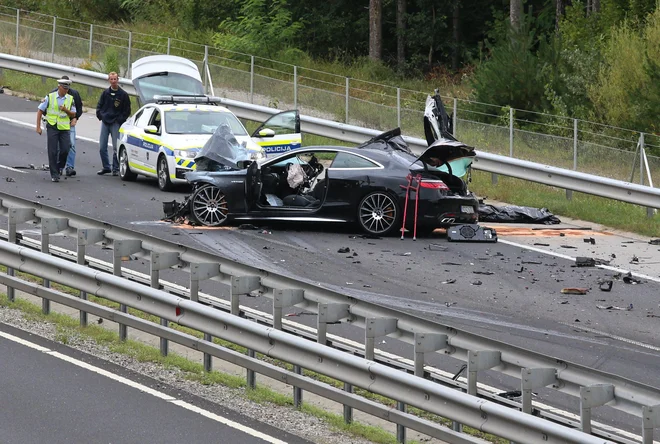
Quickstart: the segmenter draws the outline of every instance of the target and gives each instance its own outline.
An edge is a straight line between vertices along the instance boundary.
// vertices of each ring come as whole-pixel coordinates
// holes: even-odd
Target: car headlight
[[[197,151],[195,150],[174,150],[174,154],[176,158],[177,157],[189,159],[193,159],[197,156]]]
[[[256,152],[252,152],[250,156],[250,159],[253,160],[257,160],[265,158],[265,156],[264,152],[260,151]]]

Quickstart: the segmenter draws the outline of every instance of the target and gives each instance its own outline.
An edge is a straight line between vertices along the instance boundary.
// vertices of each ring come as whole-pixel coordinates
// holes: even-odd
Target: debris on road
[[[340,253],[348,253],[350,252],[350,248],[348,247],[343,247],[339,248],[337,252]]]
[[[595,239],[592,237],[588,238],[585,238],[583,239],[584,243],[591,243],[593,246],[596,242]]]
[[[488,271],[473,271],[473,274],[486,275],[492,275],[495,273]]]
[[[561,248],[570,249],[577,249],[577,247],[569,245],[561,245]]]
[[[6,182],[15,182],[15,180],[14,179],[10,177],[6,177]]]
[[[629,306],[627,307],[622,307],[610,305],[609,306],[601,305],[596,305],[597,309],[608,310],[609,310],[629,311],[633,309],[633,304],[629,304]]]
[[[532,245],[538,246],[542,246],[549,247],[550,245],[551,244],[543,243],[535,243]]]
[[[447,280],[440,283],[444,284],[454,284],[456,281],[456,279],[447,279]]]
[[[543,263],[539,261],[535,261],[531,260],[529,261],[521,261],[522,264],[529,264],[536,265],[540,265]]]
[[[428,249],[431,251],[447,251],[448,249],[448,247],[439,245],[438,244],[430,243]]]
[[[561,223],[561,221],[546,208],[537,209],[537,208],[510,205],[506,206],[497,206],[485,204],[479,205],[479,220],[482,222],[500,222],[523,223],[539,223],[548,225]]]
[[[590,290],[588,288],[570,287],[566,288],[563,288],[561,291],[562,294],[583,295],[588,294],[586,293]]]
[[[592,258],[588,257],[576,257],[575,263],[575,267],[594,267],[596,264],[596,260]]]
[[[643,282],[642,281],[634,277],[633,277],[631,272],[627,272],[629,273],[623,277],[623,282],[627,284],[631,284],[633,285],[640,284]]]
[[[652,239],[648,241],[650,242],[647,242],[652,245],[660,245],[660,238],[656,239]]]
[[[476,281],[471,282],[471,285],[473,285],[477,286],[482,285],[482,281],[478,280],[474,280]]]
[[[238,229],[243,230],[257,230],[260,228],[252,224],[242,224],[238,226]]]
[[[613,285],[613,281],[611,280],[607,280],[602,282],[599,284],[599,289],[602,291],[606,292],[610,292],[612,288]]]

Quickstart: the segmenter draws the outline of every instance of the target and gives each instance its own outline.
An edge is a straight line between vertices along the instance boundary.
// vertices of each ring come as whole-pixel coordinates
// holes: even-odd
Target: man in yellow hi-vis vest
[[[52,182],[58,182],[65,166],[70,144],[70,119],[75,116],[76,110],[72,96],[67,93],[71,83],[70,79],[62,78],[58,80],[58,87],[57,92],[53,92],[46,96],[39,106],[37,111],[36,132],[40,135],[42,134],[41,121],[45,112],[47,132],[47,144],[50,174]]]

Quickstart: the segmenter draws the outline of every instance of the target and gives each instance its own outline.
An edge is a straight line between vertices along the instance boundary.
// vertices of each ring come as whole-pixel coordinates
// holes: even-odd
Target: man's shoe
[[[57,171],[59,171],[59,174],[60,176],[64,174],[64,170],[65,169],[61,168]]]
[[[61,180],[57,177],[52,177],[51,180],[53,182],[58,182]]]
[[[111,173],[111,170],[109,169],[102,169],[97,172],[98,175],[103,175]]]
[[[119,174],[119,172],[117,171],[113,171],[112,174],[112,176],[118,176]]]
[[[75,176],[76,174],[76,172],[73,168],[69,167],[70,168],[66,168],[66,173],[65,173],[67,177]]]

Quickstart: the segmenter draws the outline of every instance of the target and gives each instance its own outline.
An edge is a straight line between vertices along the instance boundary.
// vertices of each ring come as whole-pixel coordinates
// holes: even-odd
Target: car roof
[[[340,151],[366,157],[382,164],[392,162],[399,163],[403,165],[411,165],[417,160],[416,156],[399,150],[389,150],[340,146],[326,145],[321,145],[317,146],[308,146],[286,152],[276,157],[270,157],[260,162],[264,163],[276,159],[285,157],[292,154],[319,151]]]

